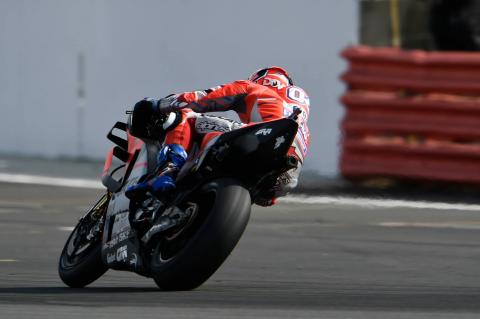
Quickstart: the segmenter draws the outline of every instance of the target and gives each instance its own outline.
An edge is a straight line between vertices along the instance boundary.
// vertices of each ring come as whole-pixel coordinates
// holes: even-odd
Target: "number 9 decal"
[[[305,92],[301,89],[297,87],[289,87],[287,91],[287,95],[290,99],[302,104],[309,105],[309,98]]]

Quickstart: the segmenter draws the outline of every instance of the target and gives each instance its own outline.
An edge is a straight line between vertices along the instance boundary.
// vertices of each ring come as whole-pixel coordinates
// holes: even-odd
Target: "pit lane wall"
[[[102,158],[111,145],[105,136],[115,121],[124,119],[124,111],[145,96],[161,97],[173,92],[207,88],[238,79],[245,79],[256,69],[269,65],[280,65],[289,70],[297,83],[309,93],[312,103],[310,123],[312,142],[306,168],[323,175],[336,175],[339,151],[339,123],[343,111],[338,100],[345,87],[337,77],[345,68],[345,63],[338,55],[341,49],[357,40],[357,0],[332,1],[246,0],[242,1],[224,0],[195,1],[191,0],[141,1],[125,0],[1,0],[0,5],[0,104],[2,123],[0,127],[0,152],[29,155]]]
[[[348,85],[348,89],[341,99],[346,110],[341,126],[343,135],[340,167],[342,175],[351,179],[361,179],[379,177],[391,177],[400,179],[480,184],[480,53],[411,51],[392,48],[375,48],[363,46],[354,46],[344,50],[342,55],[349,63],[348,69],[342,76],[343,81]]]

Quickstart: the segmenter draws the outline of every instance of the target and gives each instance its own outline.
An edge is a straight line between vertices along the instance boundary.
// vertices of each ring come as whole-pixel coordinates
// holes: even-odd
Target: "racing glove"
[[[172,94],[165,97],[161,99],[157,100],[156,99],[155,105],[156,111],[160,113],[166,113],[184,108],[188,106],[189,104],[183,97],[182,95],[178,94]]]

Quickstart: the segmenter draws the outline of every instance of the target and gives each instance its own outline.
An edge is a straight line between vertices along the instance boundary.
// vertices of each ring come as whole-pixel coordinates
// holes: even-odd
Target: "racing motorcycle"
[[[162,290],[189,290],[200,286],[218,269],[234,248],[242,235],[248,222],[252,204],[259,195],[272,187],[280,174],[299,165],[296,159],[286,155],[298,129],[297,118],[301,111],[296,108],[289,117],[269,122],[248,126],[222,134],[208,147],[202,151],[194,148],[178,175],[176,181],[177,186],[173,194],[159,198],[150,193],[140,202],[128,199],[124,193],[127,187],[152,178],[158,171],[156,157],[163,141],[148,136],[137,138],[130,134],[131,112],[127,123],[117,121],[106,137],[116,145],[107,153],[102,180],[107,191],[81,218],[67,240],[60,257],[58,269],[61,280],[70,287],[84,287],[99,278],[109,269],[128,271],[152,278]]]

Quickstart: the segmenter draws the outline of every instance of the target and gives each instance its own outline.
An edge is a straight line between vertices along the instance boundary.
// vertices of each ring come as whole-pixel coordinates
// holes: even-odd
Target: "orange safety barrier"
[[[404,51],[392,48],[353,47],[345,50],[342,54],[349,62],[349,68],[342,77],[349,87],[341,99],[347,111],[341,124],[343,135],[340,168],[342,175],[349,178],[388,177],[407,179],[441,181],[480,184],[480,54],[472,53],[444,53],[416,51]]]

